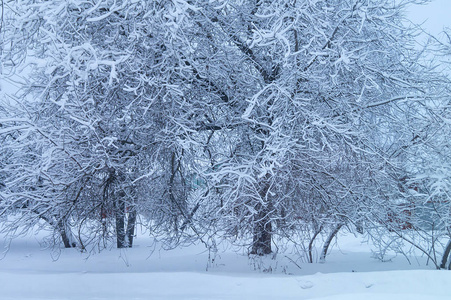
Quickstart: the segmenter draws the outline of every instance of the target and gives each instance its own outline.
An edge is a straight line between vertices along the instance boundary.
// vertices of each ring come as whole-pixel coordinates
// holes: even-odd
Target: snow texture
[[[7,254],[0,262],[1,299],[257,299],[365,299],[369,300],[380,299],[449,299],[448,287],[451,280],[451,272],[420,268],[415,259],[411,259],[413,265],[408,265],[404,258],[398,256],[389,262],[381,262],[371,258],[370,245],[360,243],[361,238],[341,235],[339,245],[332,251],[327,263],[321,264],[298,263],[299,267],[279,255],[275,260],[267,259],[249,260],[247,256],[228,250],[221,251],[216,255],[214,263],[208,263],[208,254],[200,245],[168,251],[158,251],[158,248],[150,255],[155,246],[150,239],[144,236],[138,236],[136,248],[121,250],[115,249],[88,256],[73,249],[65,249],[44,250],[36,241],[36,236],[25,237],[13,241]],[[272,266],[272,273],[267,272]]]

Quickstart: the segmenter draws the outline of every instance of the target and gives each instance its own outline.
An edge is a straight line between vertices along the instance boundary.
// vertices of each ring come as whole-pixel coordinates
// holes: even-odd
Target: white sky
[[[431,34],[438,35],[442,32],[445,27],[451,28],[451,0],[432,0],[430,4],[424,5],[415,5],[411,7],[408,15],[414,23],[420,24],[423,23],[423,27]]]

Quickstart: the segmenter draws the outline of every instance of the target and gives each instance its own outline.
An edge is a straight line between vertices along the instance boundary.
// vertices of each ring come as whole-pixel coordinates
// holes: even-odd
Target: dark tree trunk
[[[137,214],[135,209],[133,208],[131,208],[129,214],[127,224],[127,228],[126,232],[127,236],[127,241],[128,243],[127,245],[130,249],[133,245],[133,241],[134,233],[135,229],[136,219]]]
[[[56,220],[52,217],[48,217],[44,215],[39,215],[40,218],[44,220],[56,229],[59,233],[63,242],[65,248],[71,248],[76,247],[76,243],[71,239],[70,231],[68,235],[68,233],[66,229],[65,223],[62,218],[58,220],[60,221],[53,221]]]
[[[309,255],[309,263],[313,263],[313,253],[312,255],[313,243],[314,241],[318,235],[322,230],[322,226],[320,226],[315,232],[309,243],[308,253]]]
[[[125,239],[126,236],[125,231],[125,203],[121,196],[117,201],[116,204],[115,219],[116,217],[116,232],[117,244],[117,248],[123,248],[127,247],[127,243]]]
[[[267,214],[264,212],[258,216],[259,218],[254,225],[253,239],[252,248],[251,254],[262,255],[270,254],[272,252],[271,247],[272,233],[271,235],[272,229],[271,220]]]
[[[71,248],[76,247],[76,243],[73,241],[71,239],[69,235],[71,234],[70,232],[68,233],[65,226],[64,222],[62,220],[58,221],[58,231],[59,231],[65,248]]]
[[[334,229],[329,235],[326,240],[323,246],[322,252],[320,257],[320,261],[323,262],[324,262],[327,254],[328,249],[333,239],[336,235],[343,225],[344,224],[338,224]]]
[[[266,205],[261,204],[263,203],[258,203],[256,208],[257,214],[255,222],[254,220],[252,249],[250,254],[263,255],[269,254],[273,251],[271,249],[272,235],[272,226],[271,219],[269,213],[269,203],[265,203]],[[260,195],[263,200],[267,200],[267,195],[269,188],[269,184],[265,182],[265,186],[260,193]]]
[[[64,230],[62,233],[61,231],[61,235],[63,243],[65,248],[72,248],[72,246],[68,238],[66,233],[65,232]]]
[[[449,259],[451,250],[451,238],[448,242],[446,247],[445,248],[444,255],[443,253],[442,260],[440,266],[441,269],[445,269],[446,267],[447,260]],[[451,261],[447,269],[451,269]]]

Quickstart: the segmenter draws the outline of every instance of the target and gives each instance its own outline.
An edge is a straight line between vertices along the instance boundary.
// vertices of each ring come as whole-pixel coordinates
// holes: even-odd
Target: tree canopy
[[[318,234],[325,234],[324,258],[330,241],[342,227],[364,229],[374,236],[384,227],[386,236],[399,232],[393,219],[405,217],[404,203],[414,196],[416,205],[439,197],[443,237],[449,236],[449,79],[438,71],[428,48],[419,50],[414,41],[418,28],[405,21],[405,8],[414,1],[370,0],[266,0],[80,1],[5,1],[1,34],[3,75],[20,69],[27,74],[28,83],[15,98],[5,97],[0,108],[0,212],[10,233],[22,226],[28,228],[44,221],[55,230],[56,243],[61,237],[66,247],[104,246],[115,239],[118,247],[132,246],[134,227],[138,217],[156,236],[164,237],[171,245],[186,241],[201,241],[212,248],[217,240],[227,240],[247,247],[250,254],[264,255],[274,251],[273,247],[289,242],[302,245],[312,261],[311,246]]]

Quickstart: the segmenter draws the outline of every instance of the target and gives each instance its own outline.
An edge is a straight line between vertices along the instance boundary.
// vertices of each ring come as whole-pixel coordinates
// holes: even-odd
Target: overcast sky
[[[451,0],[434,0],[427,5],[416,5],[412,6],[409,10],[409,15],[413,22],[419,24],[424,22],[424,28],[432,34],[437,35],[446,27],[451,28]]]

